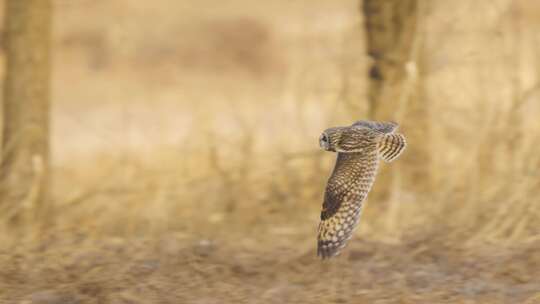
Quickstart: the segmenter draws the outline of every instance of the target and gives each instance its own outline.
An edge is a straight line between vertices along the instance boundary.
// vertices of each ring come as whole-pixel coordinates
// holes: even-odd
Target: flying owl
[[[398,127],[398,123],[390,122],[378,122],[361,120],[348,127],[336,127],[325,130],[320,137],[319,144],[325,151],[337,152],[337,158],[335,166],[326,186],[321,215],[321,219],[318,229],[318,247],[317,254],[324,259],[337,255],[351,237],[360,217],[363,202],[366,198],[374,181],[380,159],[390,162],[397,158],[404,150],[406,145],[405,137],[401,134],[395,133]]]

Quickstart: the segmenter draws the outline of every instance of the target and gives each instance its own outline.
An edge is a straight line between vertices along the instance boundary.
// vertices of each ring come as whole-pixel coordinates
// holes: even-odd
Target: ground
[[[518,246],[503,246],[499,244],[486,244],[479,248],[459,248],[447,245],[443,240],[432,238],[417,239],[393,244],[359,238],[353,240],[340,256],[334,259],[322,261],[315,256],[314,242],[308,242],[314,235],[296,235],[282,236],[278,239],[268,236],[253,238],[238,237],[207,239],[195,238],[180,233],[137,239],[115,238],[89,239],[83,234],[69,237],[47,238],[31,245],[20,245],[11,249],[4,248],[0,256],[0,303],[185,303],[444,303],[540,303],[540,241]]]

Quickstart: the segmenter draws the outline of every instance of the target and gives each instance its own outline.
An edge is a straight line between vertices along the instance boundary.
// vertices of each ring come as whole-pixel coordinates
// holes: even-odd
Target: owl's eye
[[[328,136],[324,133],[320,136],[319,141],[319,146],[325,150],[329,150],[330,145]]]

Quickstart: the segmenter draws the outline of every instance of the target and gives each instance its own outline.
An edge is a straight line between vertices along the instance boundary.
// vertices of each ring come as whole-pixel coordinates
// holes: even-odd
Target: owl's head
[[[339,150],[339,143],[341,139],[343,132],[346,127],[333,127],[335,128],[330,128],[325,130],[321,135],[319,139],[319,143],[321,148],[327,151],[335,152]]]
[[[374,149],[382,134],[361,126],[349,126],[347,127],[336,127],[327,129],[320,135],[319,142],[321,148],[327,151],[335,152],[348,153],[363,152]]]

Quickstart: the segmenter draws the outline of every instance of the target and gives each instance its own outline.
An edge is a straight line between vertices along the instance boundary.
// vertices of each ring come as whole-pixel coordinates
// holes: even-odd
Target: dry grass
[[[4,266],[0,271],[0,284],[4,297],[13,303],[429,303],[538,303],[538,278],[540,258],[538,242],[535,246],[508,247],[492,246],[473,251],[465,251],[434,240],[420,239],[400,245],[355,240],[340,259],[323,263],[314,256],[312,250],[302,251],[290,246],[291,241],[310,236],[288,235],[288,242],[276,241],[274,235],[256,239],[249,237],[214,240],[195,240],[181,235],[138,239],[111,238],[91,241],[80,235],[69,239],[55,238],[47,240],[46,245],[13,248],[9,253],[0,255],[0,261]]]
[[[53,201],[56,225],[47,232],[30,226],[29,238],[22,240],[1,232],[0,271],[0,302],[12,303],[436,303],[539,303],[540,190],[540,89],[540,40],[537,7],[529,1],[496,1],[491,4],[466,1],[431,1],[426,19],[428,66],[425,80],[431,124],[431,138],[421,141],[434,157],[429,165],[433,178],[417,182],[431,184],[434,193],[419,194],[396,184],[388,201],[370,201],[356,236],[341,258],[323,264],[314,257],[315,233],[324,185],[334,157],[317,149],[319,131],[330,125],[345,124],[365,116],[365,72],[367,65],[356,1],[281,1],[258,5],[241,0],[229,1],[227,5],[208,0],[194,6],[190,1],[163,1],[162,5],[123,0],[107,1],[57,1],[56,19],[53,124]]]

